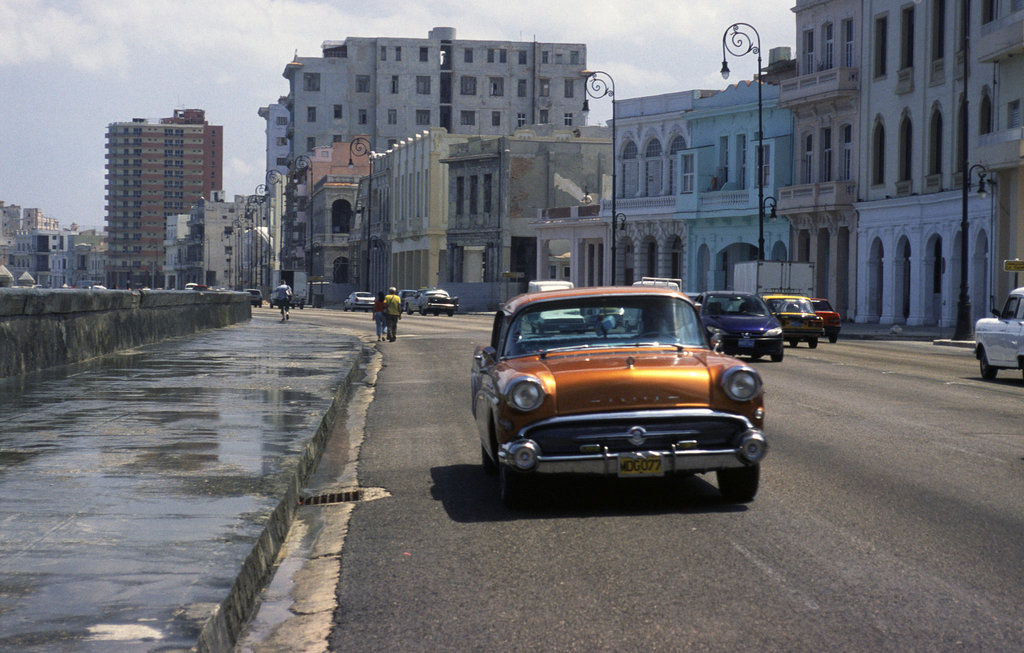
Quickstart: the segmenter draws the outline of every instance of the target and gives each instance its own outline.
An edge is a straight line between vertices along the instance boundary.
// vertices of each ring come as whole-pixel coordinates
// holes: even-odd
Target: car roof
[[[514,313],[531,304],[566,299],[582,299],[595,297],[638,296],[645,295],[675,297],[690,301],[689,297],[679,291],[663,286],[599,286],[597,287],[582,287],[520,294],[508,300],[503,306],[503,310],[508,313]]]

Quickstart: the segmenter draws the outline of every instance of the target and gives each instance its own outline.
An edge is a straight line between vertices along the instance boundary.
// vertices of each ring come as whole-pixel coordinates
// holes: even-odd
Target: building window
[[[549,62],[549,51],[542,51],[542,64],[548,64]]]
[[[334,119],[339,120],[343,119],[343,104],[334,104],[333,107],[333,115]]]
[[[567,112],[563,114],[563,122],[564,126],[572,126],[574,117],[572,112]]]
[[[492,192],[493,176],[490,174],[484,174],[483,191],[483,213],[488,214],[492,211]]]
[[[527,52],[524,50],[518,50],[518,63],[521,65],[527,65]]]
[[[465,193],[465,178],[461,176],[456,178],[456,186],[455,211],[456,215],[463,215],[463,209]]]
[[[930,128],[930,140],[929,175],[941,174],[942,170],[942,157],[943,125],[942,115],[939,111],[935,111],[932,116]]]
[[[901,39],[900,68],[904,69],[913,67],[914,57],[914,30],[915,14],[913,6],[903,8],[901,19]]]
[[[320,92],[320,73],[303,73],[303,90],[309,92]]]
[[[478,213],[478,177],[472,174],[469,178],[469,215],[475,215]]]
[[[475,111],[460,111],[460,125],[465,126],[472,126],[476,124],[476,118]]]
[[[910,181],[912,174],[912,123],[908,117],[904,117],[900,125],[900,145],[899,168],[899,181]]]
[[[872,140],[872,152],[873,162],[871,179],[873,185],[881,185],[885,183],[885,133],[884,126],[876,123]]]
[[[491,111],[491,125],[495,127],[501,127],[501,111]]]
[[[801,184],[810,184],[813,180],[812,176],[813,164],[813,137],[810,133],[804,136],[804,143],[803,154],[801,162]]]
[[[391,75],[391,94],[399,94],[399,75]]]
[[[316,146],[316,141],[315,137],[308,137],[306,140],[306,151],[313,151]]]
[[[832,69],[834,65],[834,28],[832,23],[826,23],[823,28],[823,35],[822,69],[827,70]]]
[[[875,19],[874,40],[874,77],[881,77],[887,74],[886,60],[887,58],[887,16],[882,16]]]
[[[317,116],[317,107],[313,106],[309,106],[311,107],[307,107],[307,122],[316,122]]]
[[[565,79],[564,82],[564,98],[573,98],[574,96],[575,80],[571,79]]]
[[[430,110],[418,109],[420,110],[416,110],[415,118],[417,126],[430,126]]]
[[[820,182],[832,182],[832,128],[824,128],[821,130],[820,141],[821,150],[820,157]]]
[[[935,61],[944,59],[945,53],[945,29],[946,11],[945,0],[933,0],[932,11],[932,18],[933,26],[932,31],[931,54],[931,59]]]
[[[431,95],[431,76],[420,75],[416,77],[416,90],[417,94],[426,95]]]
[[[669,153],[669,172],[668,177],[669,183],[668,194],[672,195],[676,193],[675,165],[678,153],[685,149],[685,143],[682,136],[675,136],[670,144]]]
[[[539,111],[538,120],[539,124],[549,124],[549,111],[545,109]]]
[[[526,125],[527,121],[526,114],[524,113],[517,113],[517,126],[522,127]]]
[[[394,49],[394,55],[395,61],[401,61],[402,59],[402,50],[401,46],[396,46]]]
[[[390,125],[397,125],[398,121],[398,114],[396,109],[387,109],[387,123]]]
[[[992,102],[986,87],[982,94],[979,111],[979,134],[987,134],[993,132]]]
[[[1021,127],[1021,104],[1020,100],[1013,100],[1007,104],[1007,129],[1015,129]]]
[[[359,109],[358,114],[358,124],[363,125],[368,124],[368,113],[366,109]]]
[[[472,76],[462,76],[460,79],[460,95],[475,96],[476,94],[476,78]]]
[[[997,10],[998,4],[997,0],[982,0],[981,5],[981,23],[986,24],[995,20],[997,15]]]
[[[367,75],[356,75],[356,92],[363,93],[370,93],[370,77]]]
[[[490,96],[495,97],[500,97],[504,95],[504,78],[500,77],[489,77]]]
[[[809,29],[803,32],[803,74],[810,74],[815,72],[814,57],[814,31]]]
[[[491,48],[487,48],[487,63],[495,63],[495,49]]]
[[[385,46],[380,46],[380,60],[383,61],[387,61],[387,47]]]
[[[847,19],[842,21],[842,27],[844,44],[843,59],[843,63],[844,67],[854,67],[854,24],[852,19]]]
[[[570,64],[580,64],[580,52],[577,50],[571,50],[570,53]]]
[[[419,62],[429,62],[429,48],[425,46],[421,46],[419,49]]]
[[[853,168],[852,164],[853,154],[853,144],[852,125],[845,125],[842,127],[843,149],[843,157],[841,175],[841,180],[849,180],[852,178]]]
[[[550,79],[541,78],[537,81],[539,81],[539,97],[550,97]]]
[[[527,97],[527,79],[518,79],[517,82],[517,97]]]

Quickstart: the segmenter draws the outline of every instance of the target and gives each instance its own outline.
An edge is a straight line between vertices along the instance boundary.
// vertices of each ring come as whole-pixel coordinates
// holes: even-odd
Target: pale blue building
[[[686,289],[691,293],[731,287],[734,263],[757,259],[759,234],[757,162],[758,142],[758,95],[756,82],[743,81],[713,95],[694,100],[692,110],[686,114],[691,143],[678,154],[678,192],[675,199],[678,218],[686,223]],[[791,184],[792,164],[792,112],[777,107],[778,87],[766,83],[762,87],[761,113],[764,131],[764,258],[770,260],[790,260],[790,223],[782,216],[771,218],[777,188]]]

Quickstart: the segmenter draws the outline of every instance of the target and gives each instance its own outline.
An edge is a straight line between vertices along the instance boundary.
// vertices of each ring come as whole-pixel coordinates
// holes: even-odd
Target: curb
[[[344,418],[347,403],[354,381],[362,376],[363,348],[359,347],[352,359],[350,368],[335,392],[331,405],[312,438],[307,441],[284,496],[269,516],[268,521],[249,554],[244,561],[228,595],[202,627],[194,650],[203,653],[229,653],[233,651],[240,635],[257,608],[260,593],[273,576],[276,561],[299,508],[300,491],[312,476],[337,421]]]

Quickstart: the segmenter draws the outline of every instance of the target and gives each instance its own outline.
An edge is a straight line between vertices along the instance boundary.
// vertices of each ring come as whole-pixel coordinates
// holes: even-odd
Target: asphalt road
[[[517,513],[501,507],[495,478],[483,475],[469,404],[468,372],[474,346],[489,337],[489,316],[410,317],[400,321],[398,342],[377,345],[382,354],[357,465],[360,486],[383,489],[383,498],[354,504],[344,542],[330,648],[341,651],[426,650],[679,650],[1018,651],[1024,649],[1024,438],[1020,417],[1024,391],[1019,374],[1002,373],[995,382],[982,381],[970,350],[907,342],[851,341],[787,350],[784,363],[754,362],[766,380],[770,451],[762,470],[761,490],[753,504],[738,506],[720,500],[712,477],[675,482],[601,483],[559,482],[544,486],[538,507]],[[341,327],[372,331],[368,315],[339,316]]]

